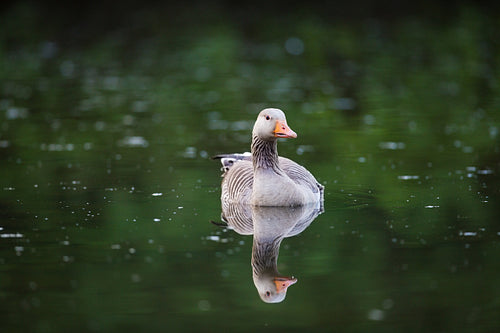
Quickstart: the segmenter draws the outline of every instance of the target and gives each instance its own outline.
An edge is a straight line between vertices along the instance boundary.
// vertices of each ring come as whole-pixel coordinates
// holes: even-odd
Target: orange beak
[[[274,131],[273,132],[275,137],[284,138],[295,138],[298,136],[297,135],[294,131],[289,128],[285,121],[278,120],[277,122],[276,120],[276,126]]]
[[[291,278],[287,277],[275,277],[273,280],[276,286],[276,289],[278,293],[280,293],[286,291],[289,286],[295,284],[297,281],[297,279],[292,277]]]

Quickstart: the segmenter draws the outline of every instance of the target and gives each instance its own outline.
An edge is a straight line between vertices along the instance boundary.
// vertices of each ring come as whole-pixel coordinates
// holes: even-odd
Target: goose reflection
[[[254,283],[261,299],[267,303],[276,303],[281,302],[285,299],[288,287],[298,281],[295,277],[283,275],[277,270],[277,261],[281,243],[284,238],[295,236],[305,230],[322,211],[319,205],[309,205],[294,207],[266,207],[237,204],[228,204],[223,202],[222,209],[222,219],[233,229],[238,233],[244,235],[253,235],[252,257],[251,262]]]

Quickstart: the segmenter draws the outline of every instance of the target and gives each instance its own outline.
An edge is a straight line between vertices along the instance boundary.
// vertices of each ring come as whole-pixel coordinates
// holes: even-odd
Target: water
[[[0,18],[1,31],[11,31],[0,38],[0,218],[0,319],[2,331],[47,332],[171,331],[305,331],[389,331],[490,332],[499,329],[500,293],[497,283],[500,277],[499,150],[498,48],[493,37],[499,26],[494,11],[479,7],[457,7],[443,23],[423,10],[420,16],[395,19],[374,15],[332,21],[320,10],[290,12],[283,20],[264,15],[267,25],[229,19],[248,17],[237,8],[182,8],[168,20],[158,17],[170,8],[141,9],[132,28],[118,21],[102,22],[94,10],[84,8],[82,17],[74,17],[76,30],[68,31],[58,13],[48,13],[51,24],[37,23],[43,13],[31,5],[18,3],[6,8]],[[253,281],[251,264],[254,235],[220,226],[220,164],[209,157],[220,153],[249,151],[251,128],[258,112],[267,105],[282,108],[298,138],[279,142],[279,153],[306,166],[325,187],[325,210],[296,235],[282,238],[276,270],[295,279],[281,303],[264,304]],[[193,22],[191,11],[205,13],[204,20]],[[82,28],[84,20],[97,20],[93,28]]]

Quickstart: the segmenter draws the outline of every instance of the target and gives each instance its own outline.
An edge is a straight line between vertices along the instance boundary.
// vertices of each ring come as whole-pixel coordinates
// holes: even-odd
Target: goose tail
[[[242,160],[246,160],[251,161],[252,157],[251,153],[247,152],[243,153],[223,154],[213,156],[212,159],[220,159],[222,166],[221,171],[226,172],[233,166],[235,162]]]

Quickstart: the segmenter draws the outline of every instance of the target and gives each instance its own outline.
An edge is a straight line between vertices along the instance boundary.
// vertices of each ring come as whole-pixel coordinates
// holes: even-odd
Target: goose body
[[[316,203],[322,206],[324,188],[306,168],[287,158],[277,156],[277,138],[294,138],[298,136],[288,127],[284,113],[280,109],[262,109],[256,121],[252,133],[251,154],[229,154],[215,156],[221,159],[224,171],[221,189],[221,203],[236,204],[250,204],[256,206],[299,206],[312,203]]]

